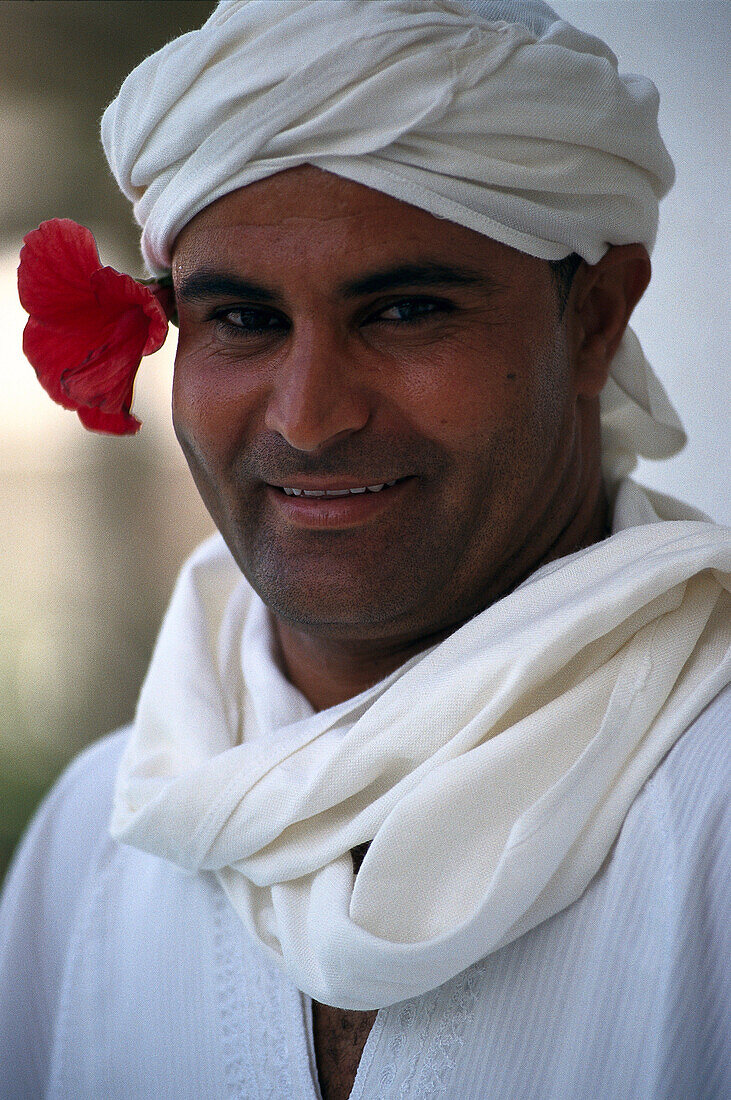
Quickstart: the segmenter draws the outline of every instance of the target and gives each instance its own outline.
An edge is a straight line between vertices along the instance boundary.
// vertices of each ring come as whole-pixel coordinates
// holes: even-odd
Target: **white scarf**
[[[184,568],[163,626],[118,778],[111,830],[116,837],[194,871],[213,870],[252,936],[280,961],[298,987],[319,1001],[349,1010],[379,1008],[428,991],[570,904],[581,894],[604,860],[638,791],[670,747],[731,677],[731,542],[727,529],[677,515],[659,522],[657,499],[627,480],[619,488],[611,538],[541,568],[514,591],[363,695],[317,715],[277,670],[266,629],[266,614],[218,536],[201,547]],[[370,847],[355,879],[349,850],[370,840]]]

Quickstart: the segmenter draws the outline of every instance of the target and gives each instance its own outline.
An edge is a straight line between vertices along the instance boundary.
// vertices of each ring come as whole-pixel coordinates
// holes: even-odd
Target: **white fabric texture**
[[[174,239],[194,215],[221,195],[304,162],[359,182],[538,257],[557,260],[574,251],[595,264],[611,244],[642,242],[651,253],[657,229],[658,202],[674,182],[674,168],[657,129],[658,94],[649,79],[618,74],[616,59],[607,45],[561,20],[540,0],[292,0],[224,0],[200,30],[181,36],[144,61],[128,77],[102,120],[102,141],[112,170],[142,227],[142,251],[151,272],[169,271]],[[606,427],[602,469],[611,491],[636,466],[637,456],[665,459],[685,444],[683,428],[631,330],[620,345],[601,404]]]
[[[153,271],[169,270],[174,238],[196,213],[222,195],[289,167],[308,162],[355,180],[543,259],[558,259],[574,251],[596,264],[610,244],[643,242],[651,252],[656,234],[658,201],[674,180],[673,166],[657,129],[658,94],[652,82],[640,76],[619,76],[616,58],[603,42],[560,20],[545,3],[438,0],[288,0],[224,0],[200,30],[181,36],[144,61],[127,78],[102,122],[102,140],[113,172],[143,228],[142,253]]]
[[[731,893],[729,816],[731,690],[705,708],[640,791],[601,870],[577,902],[433,992],[380,1011],[364,1049],[350,1100],[720,1100],[731,1095],[731,980],[728,966]],[[42,806],[21,847],[0,902],[0,1097],[11,1100],[320,1100],[312,1042],[311,1005],[248,935],[211,874],[189,875],[168,862],[110,839],[107,825],[124,732],[95,745],[74,762]]]
[[[618,493],[613,537],[539,569],[515,591],[481,613],[432,650],[413,660],[369,692],[321,714],[308,715],[296,704],[286,725],[287,701],[260,677],[271,677],[271,661],[256,660],[257,601],[218,536],[203,546],[184,569],[159,639],[119,774],[112,823],[113,836],[194,871],[213,870],[247,928],[284,967],[298,988],[324,1003],[351,1009],[380,1008],[433,989],[575,901],[600,868],[640,787],[683,731],[731,678],[731,539],[726,529],[681,517],[661,522],[648,494],[630,481]],[[371,841],[356,880],[348,852]]]

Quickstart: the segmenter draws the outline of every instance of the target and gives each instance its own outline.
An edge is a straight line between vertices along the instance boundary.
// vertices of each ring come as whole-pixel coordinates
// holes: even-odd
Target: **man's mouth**
[[[322,529],[327,528],[343,529],[361,525],[372,520],[397,502],[415,478],[409,476],[401,478],[369,481],[359,485],[353,480],[348,484],[345,479],[316,480],[307,478],[307,484],[293,485],[267,485],[270,498],[278,513],[286,522],[299,526]]]
[[[393,487],[398,479],[356,487],[338,488],[303,488],[288,486],[278,486],[287,496],[322,497],[340,497],[363,494],[367,492],[376,493],[387,487]]]

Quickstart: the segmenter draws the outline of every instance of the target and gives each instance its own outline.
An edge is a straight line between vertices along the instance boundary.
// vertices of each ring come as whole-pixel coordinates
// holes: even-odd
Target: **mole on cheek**
[[[509,373],[505,376],[507,380],[513,380],[517,377],[516,373]]]

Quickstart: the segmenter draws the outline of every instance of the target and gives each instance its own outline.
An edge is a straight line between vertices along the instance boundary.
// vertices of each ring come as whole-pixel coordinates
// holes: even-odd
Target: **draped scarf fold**
[[[202,546],[184,567],[159,638],[117,781],[112,824],[113,836],[196,872],[213,871],[252,936],[279,961],[298,987],[317,1000],[343,1009],[376,1009],[428,991],[573,902],[599,870],[640,787],[685,729],[731,678],[731,541],[728,531],[662,503],[629,480],[619,486],[612,537],[541,568],[516,589],[362,695],[317,714],[275,668],[273,655],[256,636],[265,630],[266,612],[217,536]],[[350,849],[371,842],[355,878]]]

